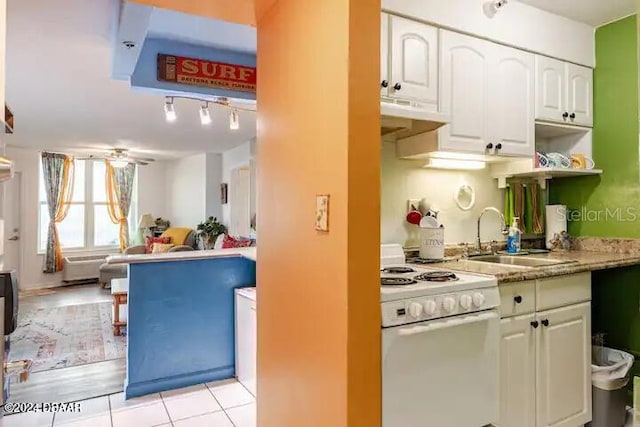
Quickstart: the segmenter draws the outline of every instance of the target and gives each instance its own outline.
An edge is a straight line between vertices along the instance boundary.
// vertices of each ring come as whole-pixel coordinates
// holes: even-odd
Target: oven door
[[[478,313],[383,329],[382,334],[382,379],[383,427],[478,427],[498,421],[498,391],[499,317],[496,309]]]

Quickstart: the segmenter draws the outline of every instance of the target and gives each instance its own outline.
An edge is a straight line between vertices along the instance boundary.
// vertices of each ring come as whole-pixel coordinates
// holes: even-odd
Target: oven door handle
[[[497,312],[493,311],[489,312],[483,313],[477,315],[473,315],[462,317],[457,317],[446,319],[426,325],[422,325],[405,328],[403,328],[398,331],[398,335],[402,336],[406,336],[429,332],[450,327],[454,327],[462,325],[486,321],[499,318]]]

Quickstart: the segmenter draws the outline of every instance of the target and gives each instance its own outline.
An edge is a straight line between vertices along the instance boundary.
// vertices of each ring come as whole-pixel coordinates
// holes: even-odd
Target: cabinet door
[[[489,93],[488,124],[487,128],[490,133],[489,142],[493,143],[495,150],[495,154],[515,156],[533,157],[535,149],[535,61],[533,54],[500,45],[492,45],[493,53],[489,67]]]
[[[589,68],[567,63],[566,65],[568,86],[567,95],[567,109],[569,113],[569,122],[580,125],[589,126],[593,126],[593,114],[592,110],[593,98],[593,70]]]
[[[501,320],[500,376],[500,427],[535,427],[535,392],[536,388],[535,379],[535,332],[534,324],[535,314],[525,315]]]
[[[537,333],[537,418],[537,426],[542,427],[574,427],[591,421],[591,346],[590,303],[584,303],[538,313],[536,318],[540,323]]]
[[[485,153],[488,140],[486,124],[488,90],[488,63],[491,44],[479,39],[447,31],[441,30],[440,55],[440,91],[442,112],[451,116],[451,124],[439,128],[440,149],[467,152]]]
[[[390,53],[391,67],[391,78],[389,82],[389,93],[391,97],[420,101],[426,109],[437,111],[438,107],[438,29],[421,23],[392,15],[390,20],[391,32],[391,49]]]
[[[568,115],[566,102],[567,82],[567,77],[565,69],[565,63],[561,61],[538,55],[535,57],[536,79],[536,110],[535,115],[536,119],[557,122],[568,122]]]
[[[381,13],[381,51],[380,66],[381,96],[388,96],[389,69],[389,15],[385,13]]]

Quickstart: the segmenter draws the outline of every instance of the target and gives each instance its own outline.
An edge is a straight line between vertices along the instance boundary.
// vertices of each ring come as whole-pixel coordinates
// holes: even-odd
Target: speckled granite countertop
[[[496,277],[500,283],[516,282],[577,273],[636,265],[640,265],[640,254],[626,254],[602,252],[576,251],[556,252],[538,255],[530,255],[526,257],[571,261],[565,264],[536,267],[525,267],[492,263],[463,259],[447,262],[427,265],[430,268],[437,268],[463,271],[473,273],[492,275]]]

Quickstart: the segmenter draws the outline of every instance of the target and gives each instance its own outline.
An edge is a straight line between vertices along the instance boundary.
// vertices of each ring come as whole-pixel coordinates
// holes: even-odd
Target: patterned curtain
[[[63,269],[63,264],[62,253],[56,223],[62,222],[66,217],[69,211],[71,199],[73,194],[74,172],[74,161],[72,157],[61,154],[43,152],[41,154],[44,182],[47,199],[48,214],[50,219],[48,230],[44,267],[43,271],[46,273],[54,273]]]
[[[131,201],[136,167],[135,163],[129,163],[126,167],[120,168],[114,168],[108,160],[105,160],[106,166],[106,190],[108,201],[107,205],[110,218],[114,224],[119,224],[119,241],[121,252],[129,245],[129,236],[128,217],[131,205]]]

